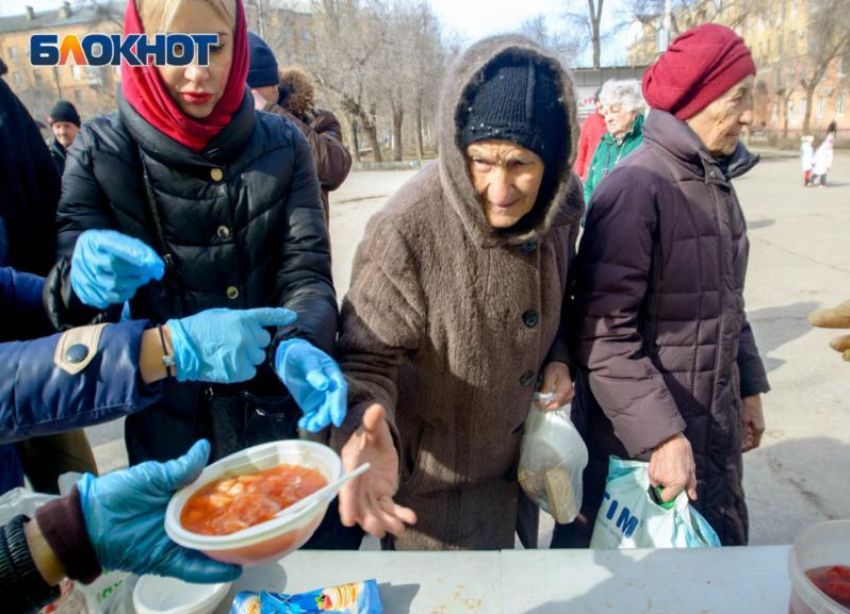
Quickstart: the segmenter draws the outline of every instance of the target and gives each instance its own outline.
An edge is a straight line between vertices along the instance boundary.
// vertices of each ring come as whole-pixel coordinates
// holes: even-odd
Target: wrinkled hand
[[[168,538],[164,529],[165,511],[173,493],[197,479],[207,462],[211,445],[204,439],[194,445],[186,455],[166,463],[146,462],[131,468],[114,472],[100,478],[87,474],[77,484],[83,513],[88,533],[100,563],[105,569],[126,571],[140,575],[151,574],[175,577],[191,583],[213,583],[231,581],[242,575],[240,567],[212,560],[200,552],[180,547]]]
[[[266,361],[266,349],[271,341],[271,334],[263,328],[289,325],[296,320],[296,313],[284,308],[262,308],[243,310],[233,310],[220,308],[205,311],[185,318],[168,321],[176,366],[176,376],[179,381],[202,381],[220,383],[230,383],[251,380],[256,374],[256,366]]]
[[[129,300],[134,296],[138,288],[163,277],[165,268],[164,263],[157,253],[142,241],[112,230],[89,230],[82,233],[77,240],[71,262],[70,280],[73,291],[84,304],[100,309]]]
[[[292,395],[304,414],[299,421],[299,427],[312,432],[317,432],[332,424],[337,427],[341,426],[346,414],[348,388],[344,377],[336,361],[304,339],[294,338],[282,342],[278,347],[275,359],[276,372]]]
[[[676,498],[682,491],[687,489],[688,497],[692,500],[697,500],[695,466],[691,444],[684,435],[680,433],[672,437],[656,447],[651,456],[648,474],[652,488],[662,487],[661,497],[664,502],[669,502]]]
[[[551,362],[544,367],[543,376],[543,380],[540,392],[554,394],[555,398],[547,403],[540,405],[540,409],[544,411],[550,411],[555,410],[571,402],[575,394],[568,364],[560,362]]]
[[[343,485],[339,497],[339,507],[341,520],[344,526],[359,524],[364,531],[381,540],[388,532],[397,536],[403,535],[406,525],[416,524],[416,516],[413,510],[396,504],[392,499],[397,489],[399,460],[385,416],[385,408],[376,404],[368,408],[364,415],[362,425],[350,438],[341,451],[345,473],[349,472],[366,462],[371,463],[371,470]]]
[[[760,446],[761,439],[766,427],[761,399],[761,395],[753,395],[742,399],[742,452],[745,453]]]
[[[822,309],[814,312],[809,316],[809,321],[811,325],[819,328],[842,329],[850,329],[850,301],[846,301],[835,308]],[[845,335],[834,338],[829,345],[836,351],[842,353],[844,360],[850,362],[850,335]]]

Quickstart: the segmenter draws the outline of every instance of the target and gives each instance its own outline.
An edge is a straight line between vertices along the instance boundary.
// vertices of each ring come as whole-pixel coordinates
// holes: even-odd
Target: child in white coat
[[[804,183],[804,187],[809,187],[811,175],[814,164],[814,151],[813,146],[814,136],[803,136],[800,149],[801,155],[801,164]]]

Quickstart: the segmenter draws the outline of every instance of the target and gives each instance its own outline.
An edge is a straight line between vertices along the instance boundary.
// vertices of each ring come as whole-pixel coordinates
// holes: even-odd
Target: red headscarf
[[[691,118],[747,76],[756,74],[756,68],[752,56],[743,39],[732,30],[719,24],[705,24],[688,30],[676,38],[667,50],[646,72],[643,79],[643,95],[650,107],[666,111],[683,120]]]
[[[201,151],[209,141],[226,127],[240,106],[246,91],[246,77],[249,66],[247,38],[247,25],[242,0],[235,0],[237,9],[235,29],[233,35],[233,57],[230,72],[224,94],[207,118],[195,119],[184,114],[169,93],[155,66],[132,67],[122,61],[121,69],[123,94],[128,103],[153,126],[170,137],[195,151]],[[134,0],[128,0],[125,16],[124,34],[144,34],[144,29],[137,11]]]

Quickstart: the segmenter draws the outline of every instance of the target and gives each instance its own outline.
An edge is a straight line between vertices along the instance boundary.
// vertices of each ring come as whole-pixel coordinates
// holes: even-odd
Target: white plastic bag
[[[536,393],[525,422],[518,473],[519,481],[527,496],[559,523],[564,524],[572,522],[580,511],[582,502],[582,473],[588,462],[587,447],[570,419],[570,406],[566,405],[553,411],[543,412],[538,403],[545,404],[553,399],[555,395]]]
[[[667,509],[655,503],[649,491],[648,462],[630,461],[611,456],[603,501],[596,519],[590,545],[592,549],[669,548],[717,547],[721,545],[718,537],[707,521],[689,505],[687,494],[683,491],[673,501],[674,505]]]

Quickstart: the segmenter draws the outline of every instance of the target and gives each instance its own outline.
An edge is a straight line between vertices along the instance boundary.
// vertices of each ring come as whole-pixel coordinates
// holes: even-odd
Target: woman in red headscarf
[[[285,307],[297,313],[296,324],[278,329],[264,365],[248,384],[203,386],[175,379],[167,380],[163,403],[127,419],[126,436],[130,462],[167,459],[183,454],[200,436],[212,439],[215,458],[252,444],[293,435],[300,413],[292,398],[308,413],[329,399],[345,399],[344,383],[330,355],[336,331],[337,308],[331,273],[328,236],[319,188],[308,143],[293,125],[272,114],[257,113],[245,80],[248,68],[247,30],[242,0],[130,0],[125,14],[125,33],[217,33],[220,40],[211,50],[209,65],[123,67],[117,112],[88,121],[68,154],[64,192],[58,211],[58,262],[50,275],[48,298],[51,317],[59,328],[115,319],[128,298],[133,317],[159,322],[213,308]],[[129,237],[101,240],[106,229],[141,240],[157,253],[151,259],[161,266],[146,269],[140,258],[124,258],[113,246]],[[303,401],[309,392],[314,392],[308,408]]]

